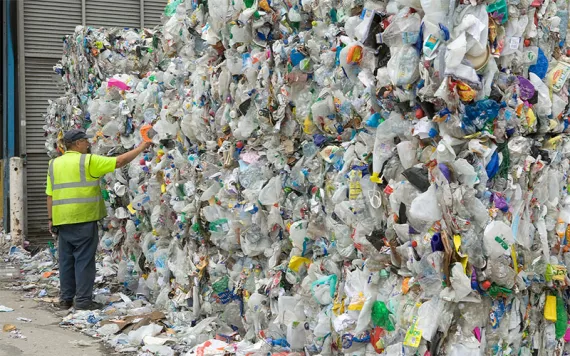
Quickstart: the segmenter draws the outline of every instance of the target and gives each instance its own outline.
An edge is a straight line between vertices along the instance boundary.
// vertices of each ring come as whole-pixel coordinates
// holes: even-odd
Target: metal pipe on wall
[[[26,168],[27,150],[27,126],[26,95],[26,69],[24,31],[24,2],[29,0],[21,0],[17,2],[17,49],[16,53],[18,73],[17,81],[18,105],[18,116],[14,118],[14,124],[16,128],[19,139],[19,148],[15,155],[22,157],[22,179],[18,181],[22,186],[22,190],[23,194],[27,194],[26,186],[27,182]],[[26,235],[27,228],[26,206],[24,202],[23,209],[23,218],[20,226],[23,235]],[[8,165],[7,160],[4,164]],[[15,189],[21,189],[19,187]]]
[[[4,41],[3,56],[3,71],[4,75],[3,92],[3,105],[4,109],[2,126],[3,124],[3,154],[4,162],[7,163],[9,158],[14,157],[16,153],[16,96],[15,63],[14,34],[13,27],[16,21],[14,14],[17,14],[16,8],[12,7],[18,2],[7,1],[1,3],[4,7],[3,16],[3,36]],[[5,164],[4,169],[3,206],[4,204],[4,228],[8,230],[9,217],[8,219],[9,205],[8,201],[10,192],[9,175],[9,165]]]
[[[86,26],[86,5],[85,1],[87,0],[81,0],[81,8],[82,22],[82,26]]]
[[[141,30],[144,29],[145,25],[144,20],[144,11],[145,13],[144,6],[145,8],[144,0],[140,0],[140,9],[139,7],[140,13],[140,24]]]
[[[13,155],[19,155],[21,156],[26,154],[26,130],[27,116],[25,104],[25,97],[26,93],[25,82],[25,53],[24,30],[24,0],[17,2],[18,6],[15,12],[17,14],[16,18],[17,25],[16,29],[17,37],[17,50],[14,57],[17,61],[18,75],[17,79],[18,107],[17,109],[18,117],[14,116],[14,124],[19,133],[18,137],[19,139],[18,151]]]

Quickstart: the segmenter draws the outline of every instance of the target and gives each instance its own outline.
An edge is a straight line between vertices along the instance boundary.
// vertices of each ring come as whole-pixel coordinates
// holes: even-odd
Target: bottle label
[[[350,200],[354,200],[358,198],[361,194],[362,192],[362,188],[360,182],[362,175],[361,171],[353,170],[349,173],[349,198]]]
[[[509,246],[500,236],[496,236],[495,239],[496,242],[500,244],[503,249],[507,250],[509,247]]]
[[[520,44],[521,38],[519,37],[511,37],[509,43],[509,47],[514,50],[518,49]]]
[[[554,68],[549,75],[550,84],[552,91],[559,92],[562,88],[566,82],[570,75],[570,64],[562,62],[558,62]]]
[[[428,49],[430,54],[436,49],[440,42],[438,38],[430,34],[426,40],[424,44],[424,52],[427,48],[427,51]]]
[[[413,347],[415,348],[419,347],[422,337],[422,330],[418,329],[417,330],[418,318],[419,317],[415,316],[412,324],[408,330],[405,336],[405,338],[403,344],[406,346]]]
[[[376,36],[376,40],[377,44],[382,44],[383,42],[381,33],[377,33]]]
[[[567,269],[565,266],[559,265],[552,265],[552,280],[563,282],[567,273]]]
[[[402,32],[402,40],[403,44],[414,44],[418,41],[419,35],[419,33],[417,32]]]

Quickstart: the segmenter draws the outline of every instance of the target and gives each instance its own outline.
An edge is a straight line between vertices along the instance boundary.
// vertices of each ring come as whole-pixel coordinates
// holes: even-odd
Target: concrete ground
[[[114,354],[105,349],[102,343],[95,339],[70,329],[60,328],[59,323],[62,319],[57,316],[45,305],[32,300],[23,298],[20,292],[2,290],[0,284],[0,304],[15,309],[11,312],[0,312],[0,356],[26,356],[30,355],[53,356],[73,355],[78,356],[97,356]],[[27,339],[10,338],[11,333],[2,331],[5,324],[14,324]],[[32,322],[17,321],[17,317],[32,318]]]

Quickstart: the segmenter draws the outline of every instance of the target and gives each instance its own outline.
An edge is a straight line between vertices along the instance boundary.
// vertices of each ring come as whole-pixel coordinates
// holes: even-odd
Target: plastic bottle
[[[505,256],[497,259],[492,260],[488,265],[487,270],[487,276],[490,281],[496,283],[497,285],[506,287],[510,289],[514,287],[515,281],[516,273],[509,265],[510,263]]]
[[[127,265],[125,278],[124,283],[123,282],[125,288],[129,291],[134,293],[137,290],[139,281],[139,276],[137,270],[136,270],[134,262],[130,261],[129,261]]]
[[[383,125],[387,122],[391,120],[397,120],[393,118],[390,118],[381,124],[377,128],[373,154],[373,173],[370,179],[374,182],[380,182],[380,178],[379,176],[382,168],[384,164],[393,154],[393,150],[394,146],[393,141],[394,134],[388,128],[389,124]]]
[[[483,268],[485,265],[485,261],[483,251],[482,238],[478,235],[477,235],[473,229],[469,229],[469,230],[461,234],[461,249],[465,254],[469,256],[469,262],[474,266],[478,268]]]
[[[477,175],[473,166],[469,164],[464,158],[459,158],[453,162],[453,166],[459,175],[459,180],[464,184],[468,186],[473,187],[477,180]]]
[[[417,264],[416,271],[418,277],[418,281],[422,287],[425,298],[431,298],[437,296],[442,289],[442,280],[440,272],[440,267],[443,262],[443,252],[437,251],[423,256],[419,264]]]
[[[416,154],[416,150],[414,144],[410,141],[402,141],[396,146],[399,158],[405,170],[406,169],[410,168],[417,163]]]
[[[131,203],[132,207],[136,210],[142,210],[144,206],[148,204],[151,200],[149,196],[146,194],[137,194]]]
[[[117,281],[121,284],[123,284],[125,281],[127,277],[128,268],[127,263],[124,259],[119,262],[117,276]]]
[[[440,141],[436,149],[436,158],[438,162],[443,163],[450,163],[454,161],[456,157],[455,153],[452,147],[444,140]]]

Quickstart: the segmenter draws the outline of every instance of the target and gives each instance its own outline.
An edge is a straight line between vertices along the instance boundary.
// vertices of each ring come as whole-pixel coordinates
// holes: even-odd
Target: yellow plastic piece
[[[370,178],[371,181],[378,184],[380,184],[384,181],[379,177],[379,172],[373,172],[372,176]]]
[[[263,11],[271,13],[272,12],[273,12],[272,8],[269,5],[269,4],[267,0],[260,0],[258,3],[259,9],[260,7]]]
[[[349,199],[351,200],[355,200],[359,197],[362,192],[362,188],[360,182],[362,175],[361,171],[356,171],[354,170],[349,173],[350,180],[349,183]]]
[[[316,127],[312,121],[309,116],[307,116],[304,121],[303,124],[303,129],[305,134],[312,134],[315,130]]]
[[[299,272],[300,267],[304,264],[308,264],[307,265],[311,263],[311,260],[307,258],[298,256],[293,256],[289,262],[288,268],[296,272]]]
[[[561,265],[552,265],[552,280],[562,283],[564,282],[567,274],[567,269],[565,266]]]
[[[511,245],[511,255],[513,263],[514,270],[517,275],[519,273],[517,257],[515,249],[515,244]]]
[[[461,257],[460,262],[463,267],[465,273],[467,273],[467,271],[468,255],[463,255],[459,250],[461,246],[461,236],[459,235],[454,235],[453,237],[454,241],[454,245],[456,253]]]
[[[476,132],[476,133],[462,137],[465,139],[472,139],[480,137],[483,134],[480,132]]]
[[[133,208],[132,203],[127,206],[127,207],[129,211],[131,214],[135,214],[136,212],[137,211]]]
[[[362,59],[363,53],[363,49],[360,45],[356,45],[349,48],[347,56],[346,61],[348,64],[353,63],[359,63]]]
[[[358,296],[352,298],[351,302],[348,306],[348,310],[353,311],[359,311],[363,308],[366,298],[365,298],[363,293],[359,292]]]
[[[558,121],[553,119],[549,120],[549,127],[552,131],[553,130],[558,126]]]
[[[417,348],[419,347],[422,338],[423,330],[419,329],[418,328],[418,322],[417,317],[415,317],[412,323],[405,336],[405,338],[403,344],[410,347]]]
[[[557,322],[556,305],[556,296],[547,296],[544,308],[544,318],[549,321],[553,322]]]
[[[338,316],[339,315],[344,314],[345,310],[344,305],[344,297],[343,299],[339,301],[338,299],[334,302],[333,307],[332,309],[334,314]]]
[[[561,142],[563,137],[562,135],[558,135],[558,136],[553,137],[546,141],[546,143],[545,147],[549,149],[555,149],[558,144],[559,143]]]
[[[527,112],[527,122],[528,126],[532,126],[536,121],[536,117],[532,109],[530,107]]]

